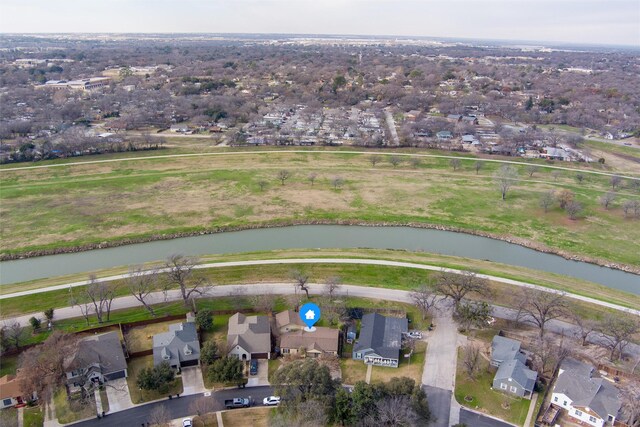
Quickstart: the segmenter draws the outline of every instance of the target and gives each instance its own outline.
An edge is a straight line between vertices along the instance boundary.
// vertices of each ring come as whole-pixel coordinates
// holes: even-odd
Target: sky
[[[0,0],[0,33],[110,32],[145,33],[265,33],[387,35],[543,41],[640,46],[640,0]]]

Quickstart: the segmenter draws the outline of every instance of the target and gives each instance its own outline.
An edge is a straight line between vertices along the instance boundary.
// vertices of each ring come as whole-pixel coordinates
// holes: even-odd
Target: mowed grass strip
[[[3,172],[3,190],[0,196],[0,224],[4,232],[0,250],[5,253],[20,253],[31,250],[67,247],[163,234],[195,232],[223,227],[242,227],[305,220],[435,224],[502,235],[512,235],[573,253],[640,266],[637,242],[640,235],[636,220],[624,219],[620,206],[624,200],[638,198],[637,191],[630,188],[621,189],[612,209],[604,210],[598,204],[598,197],[610,189],[607,177],[589,175],[579,184],[573,172],[561,171],[557,176],[547,169],[542,169],[529,178],[524,166],[519,166],[521,179],[503,203],[491,177],[499,164],[486,162],[477,176],[474,169],[475,160],[463,160],[461,169],[452,171],[448,159],[422,158],[419,167],[412,167],[407,160],[395,169],[386,160],[372,168],[366,154],[332,154],[310,153],[276,153],[182,158],[71,166],[61,168]],[[540,195],[552,189],[569,189],[585,207],[580,220],[572,221],[556,206],[546,215],[538,205]],[[280,169],[289,169],[293,176],[282,186],[275,176]],[[337,189],[332,184],[333,177],[343,177],[345,184]],[[311,172],[318,175],[313,185],[306,179]],[[259,187],[260,180],[269,183],[264,190]]]

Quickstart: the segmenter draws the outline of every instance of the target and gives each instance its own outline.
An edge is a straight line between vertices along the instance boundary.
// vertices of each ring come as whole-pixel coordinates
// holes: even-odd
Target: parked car
[[[410,331],[406,333],[406,335],[407,337],[413,339],[422,339],[422,333],[418,331]]]
[[[187,419],[183,419],[182,424],[183,427],[193,427],[192,419],[190,418],[185,418]]]
[[[489,317],[488,321],[487,319],[487,324],[489,325],[493,325],[491,324],[495,323],[496,319],[493,317]]]
[[[253,358],[250,362],[250,375],[257,375],[258,371],[258,361],[254,359]]]
[[[245,408],[250,406],[250,402],[248,398],[235,398],[231,399],[228,399],[224,401],[225,406],[227,409],[240,408]]]
[[[263,399],[263,404],[267,406],[274,406],[279,404],[281,399],[279,396],[268,396]]]

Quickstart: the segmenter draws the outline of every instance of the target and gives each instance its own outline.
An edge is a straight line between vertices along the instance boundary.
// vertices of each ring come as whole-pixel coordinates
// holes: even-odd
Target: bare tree
[[[460,159],[451,159],[450,161],[450,165],[454,171],[456,171],[460,168],[461,164],[461,163]]]
[[[257,183],[259,187],[261,192],[265,192],[264,191],[268,185],[267,181],[263,180],[259,180]]]
[[[564,316],[568,314],[568,305],[567,303],[565,293],[545,292],[524,288],[522,295],[521,302],[519,306],[523,316],[522,321],[530,323],[539,328],[540,332],[540,338],[543,338],[546,326],[549,321]]]
[[[394,155],[393,155],[389,157],[389,163],[395,168],[402,162],[402,158],[398,156]]]
[[[551,174],[554,179],[554,181],[557,181],[561,174],[561,171],[557,170],[553,170],[551,173]]]
[[[617,190],[615,189],[621,184],[622,180],[622,178],[621,177],[617,175],[613,175],[610,179],[610,183],[612,187],[613,190]]]
[[[476,161],[474,165],[475,170],[476,174],[476,176],[483,167],[484,165],[484,162],[480,161]]]
[[[631,217],[640,217],[640,201],[636,200],[628,200],[623,203],[622,208],[624,213],[624,217],[626,218]]]
[[[167,278],[170,283],[175,284],[179,286],[182,298],[185,305],[189,304],[193,296],[200,295],[203,293],[203,287],[205,283],[205,279],[201,277],[196,277],[194,273],[194,268],[199,262],[197,258],[187,257],[181,254],[173,254],[167,258],[165,265]]]
[[[432,288],[426,284],[422,284],[417,288],[410,293],[410,297],[415,305],[418,307],[422,314],[422,320],[425,320],[426,317],[435,307],[438,299]]]
[[[599,198],[601,206],[608,210],[610,205],[614,201],[615,197],[616,197],[614,192],[608,191],[608,192],[604,194]]]
[[[635,319],[620,316],[608,315],[604,320],[601,327],[601,340],[606,348],[610,351],[609,357],[611,361],[615,361],[623,355],[625,349],[634,335],[640,331],[640,323]]]
[[[270,293],[266,293],[259,295],[254,295],[250,297],[250,301],[252,306],[256,311],[261,312],[270,313],[275,309],[276,301],[276,296]]]
[[[335,190],[336,189],[341,188],[344,184],[344,179],[340,177],[334,177],[332,180],[332,184]]]
[[[419,168],[422,164],[422,160],[421,159],[416,157],[412,157],[410,160],[411,167],[415,169]]]
[[[540,167],[537,165],[533,164],[526,166],[526,170],[530,178],[533,177],[534,174],[540,170]]]
[[[416,425],[418,418],[412,407],[410,397],[406,395],[397,395],[393,396],[388,396],[376,402],[375,407],[376,407],[377,417],[371,419],[365,420],[365,425],[392,426],[405,426]]]
[[[374,155],[369,156],[369,160],[373,168],[374,167],[375,167],[377,163],[379,163],[381,160],[381,156],[377,155],[374,154]]]
[[[149,421],[152,426],[161,427],[168,427],[170,424],[171,417],[170,413],[164,404],[156,406],[150,411],[149,416]]]
[[[462,360],[465,370],[467,374],[470,379],[474,379],[476,374],[479,367],[480,357],[480,348],[472,343],[467,343],[463,348],[463,360]]]
[[[311,186],[313,186],[315,181],[317,177],[317,174],[315,173],[311,173],[308,175],[308,179],[311,184]]]
[[[575,220],[582,210],[583,209],[582,204],[574,200],[572,200],[565,206],[565,210],[567,213],[570,219]]]
[[[281,185],[284,185],[285,181],[289,179],[291,175],[291,173],[287,170],[280,170],[277,176],[279,181],[280,180],[281,181]]]
[[[555,372],[556,368],[561,364],[564,359],[570,355],[572,351],[567,342],[562,337],[557,343],[553,338],[546,336],[548,337],[538,337],[534,345],[534,353],[535,355],[534,364],[540,374],[550,373]]]
[[[547,213],[549,208],[552,206],[555,200],[555,195],[553,189],[542,194],[539,201],[540,206],[543,208],[545,213]]]
[[[584,180],[585,179],[585,175],[584,174],[579,172],[580,173],[576,173],[575,178],[577,182],[581,184]]]
[[[462,299],[468,294],[473,293],[480,295],[488,295],[489,291],[486,280],[477,276],[476,272],[468,271],[463,271],[459,274],[442,271],[436,277],[435,289],[438,293],[442,294],[453,301],[456,309],[458,308]]]
[[[85,320],[87,325],[89,325],[90,317],[93,311],[93,307],[92,303],[85,293],[83,293],[79,296],[73,295],[72,292],[69,302],[70,306],[73,307],[77,305],[79,308],[82,316]]]
[[[620,415],[618,419],[630,427],[640,427],[640,405],[637,404],[640,402],[640,385],[632,382],[627,382],[622,388],[620,395],[621,403]]]
[[[507,194],[510,189],[515,183],[518,178],[518,172],[513,166],[509,165],[502,165],[494,175],[494,180],[497,186],[501,193],[502,200],[505,200]]]
[[[106,313],[106,320],[109,321],[112,302],[118,292],[115,286],[105,282],[98,281],[95,275],[91,275],[89,279],[89,283],[85,288],[85,294],[92,304],[99,323],[102,323]]]
[[[137,266],[131,268],[125,282],[129,291],[149,312],[153,317],[155,314],[153,308],[147,301],[148,296],[155,290],[158,289],[159,282],[158,271],[155,267],[149,270],[145,270],[142,266]]]
[[[295,282],[294,284],[295,288],[304,291],[308,300],[309,297],[309,291],[307,283],[309,279],[309,275],[298,269],[295,269],[290,272],[291,277]]]
[[[598,331],[600,325],[597,321],[589,319],[585,319],[578,315],[572,312],[572,319],[578,328],[577,334],[581,341],[582,346],[587,346],[589,336],[593,334]]]
[[[216,408],[215,405],[214,400],[209,397],[202,396],[192,402],[189,406],[189,412],[197,414],[198,416],[202,416],[209,413],[214,412]]]
[[[325,291],[327,296],[330,300],[333,300],[335,296],[341,285],[342,281],[340,277],[338,276],[330,276],[326,281],[325,287]]]

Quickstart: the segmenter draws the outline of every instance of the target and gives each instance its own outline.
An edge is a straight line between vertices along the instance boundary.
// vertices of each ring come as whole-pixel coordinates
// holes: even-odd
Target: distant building
[[[361,323],[360,336],[353,348],[352,358],[358,360],[363,360],[365,364],[369,364],[377,366],[398,367],[403,333],[406,333],[408,329],[408,322],[406,318],[387,317],[376,313],[363,315]]]
[[[615,386],[605,379],[594,375],[594,368],[571,358],[566,358],[560,366],[559,374],[554,386],[551,399],[551,403],[566,410],[568,415],[582,423],[595,427],[601,427],[605,425],[614,425],[621,407],[619,391]]]
[[[42,85],[35,86],[36,89],[46,89],[61,90],[66,89],[88,91],[98,88],[108,86],[111,81],[109,77],[93,77],[89,78],[76,80],[51,80]]]
[[[438,131],[436,135],[439,140],[448,140],[453,138],[453,136],[452,132],[448,131]]]
[[[270,359],[271,351],[271,328],[268,316],[246,316],[240,313],[236,313],[229,319],[227,341],[227,347],[229,350],[229,355],[237,357],[241,360],[264,359]]]
[[[153,349],[154,367],[164,362],[168,362],[171,367],[178,370],[182,367],[199,365],[200,355],[200,346],[195,323],[191,322],[183,322],[169,325],[169,331],[162,333],[153,336]]]

